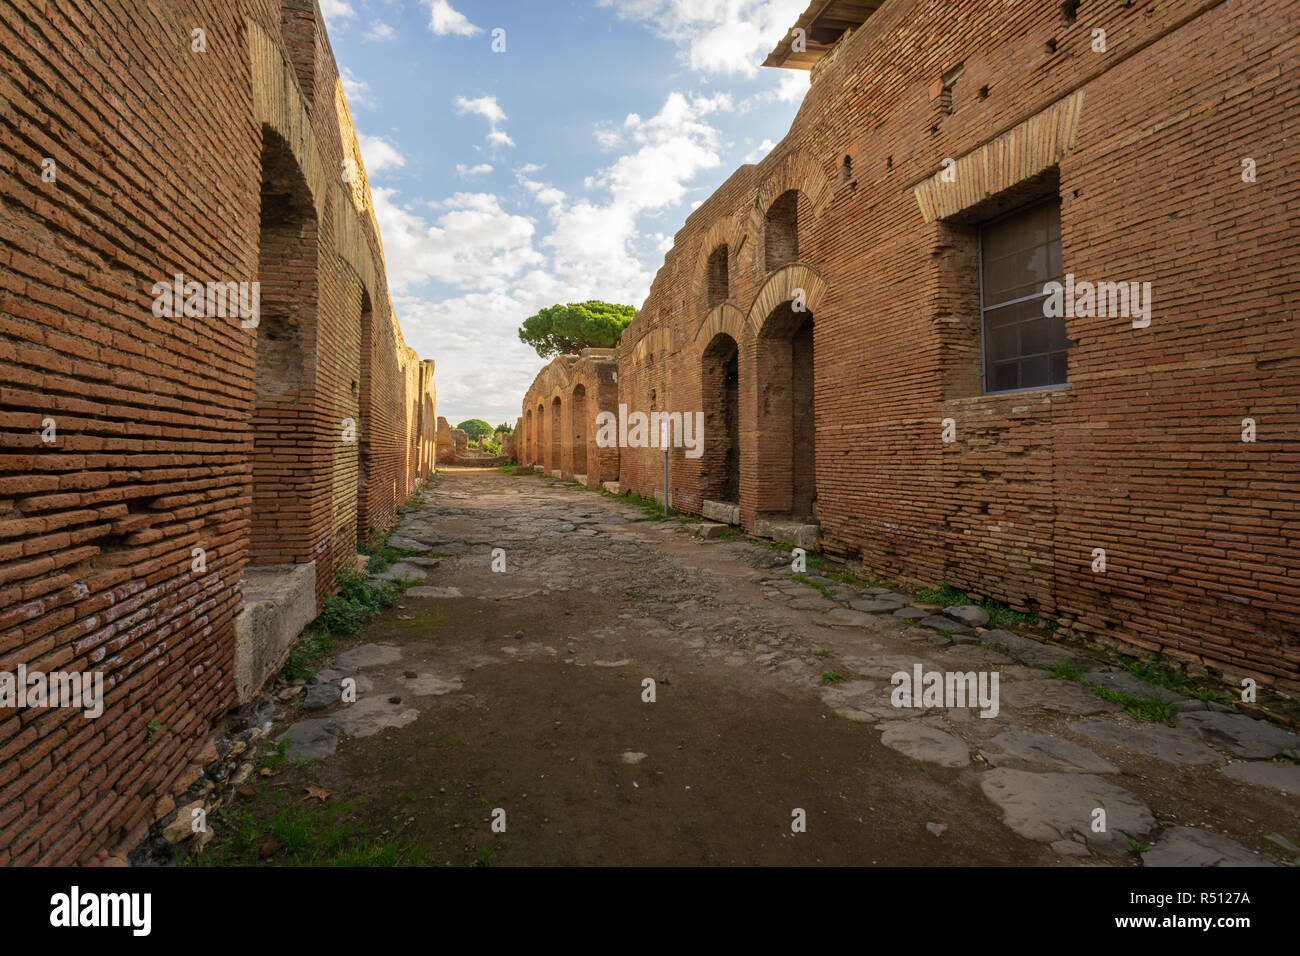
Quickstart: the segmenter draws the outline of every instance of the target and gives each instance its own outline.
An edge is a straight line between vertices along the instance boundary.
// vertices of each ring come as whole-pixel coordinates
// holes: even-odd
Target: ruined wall
[[[600,447],[597,441],[598,427],[597,418],[601,412],[618,413],[618,376],[614,349],[585,349],[578,355],[558,356],[540,372],[524,398],[516,448],[521,463],[542,465],[546,471],[567,479],[580,475],[587,487],[599,487],[602,482],[618,480],[619,450],[617,446]]]
[[[85,862],[150,820],[155,800],[187,785],[213,721],[236,702],[234,631],[245,573],[253,567],[313,567],[317,600],[331,589],[337,570],[354,565],[358,533],[393,522],[397,506],[433,465],[434,370],[406,347],[388,297],[380,242],[354,132],[318,9],[305,0],[192,0],[167,4],[112,0],[90,6],[17,0],[0,5],[0,553],[0,669],[101,671],[106,679],[103,715],[90,721],[73,709],[0,710],[0,864]],[[179,273],[187,283],[264,282],[264,307],[255,322],[203,296],[156,315],[157,287]],[[195,50],[195,28],[204,30],[205,50]]]
[[[455,460],[456,449],[451,427],[444,417],[439,416],[437,420],[436,443],[436,459],[438,464],[453,464]]]
[[[703,458],[670,454],[675,505],[694,512],[727,488],[727,401],[737,418],[736,503],[747,530],[772,516],[817,522],[825,549],[859,558],[871,572],[915,582],[946,582],[1139,649],[1157,650],[1300,689],[1300,549],[1297,545],[1300,361],[1294,327],[1297,164],[1286,161],[1285,124],[1299,106],[1295,5],[1222,2],[1015,4],[981,0],[888,0],[824,59],[788,136],[759,165],[742,167],[687,220],[618,351],[620,399],[635,410],[703,411],[713,423]],[[1095,281],[1150,281],[1155,305],[1149,328],[1114,317],[1070,318],[1067,386],[983,394],[976,225],[1035,196],[1059,196],[1064,271]],[[623,449],[619,471],[625,488],[651,494],[662,479],[658,449]],[[1258,422],[1258,442],[1241,441],[1244,418]],[[725,388],[732,349],[738,365],[732,400]],[[1091,570],[1097,547],[1108,553],[1105,574]],[[1257,164],[1257,182],[1242,181],[1247,157]],[[955,424],[956,441],[940,440],[945,418]],[[1095,29],[1105,29],[1106,52],[1094,51]],[[952,183],[942,177],[946,159],[956,161]],[[725,244],[726,268],[709,260]]]

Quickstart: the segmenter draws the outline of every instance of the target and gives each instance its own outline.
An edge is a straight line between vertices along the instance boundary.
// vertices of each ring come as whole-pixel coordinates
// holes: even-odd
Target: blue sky
[[[544,362],[517,338],[522,319],[553,303],[598,299],[640,306],[665,253],[688,214],[740,165],[760,159],[787,131],[809,82],[806,72],[764,69],[758,65],[806,6],[808,0],[319,0],[359,136],[384,245],[390,290],[408,344],[437,363],[438,409],[453,425],[469,417],[515,423],[523,394]],[[505,52],[493,52],[494,30],[504,30]]]

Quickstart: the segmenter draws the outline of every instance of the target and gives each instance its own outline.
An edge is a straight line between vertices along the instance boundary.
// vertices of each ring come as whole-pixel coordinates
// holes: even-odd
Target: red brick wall
[[[782,413],[783,351],[757,337],[771,310],[803,286],[814,321],[815,475],[824,547],[860,559],[873,572],[919,583],[948,582],[1139,650],[1157,650],[1300,690],[1300,549],[1297,545],[1300,361],[1295,342],[1297,164],[1285,130],[1300,103],[1293,5],[1228,2],[1084,3],[1071,23],[1058,3],[1009,5],[991,0],[889,0],[822,63],[790,133],[760,165],[742,167],[687,220],[619,350],[619,399],[634,409],[704,410],[702,356],[715,334],[726,330],[740,345],[740,505],[746,528],[765,510],[788,510],[796,458]],[[973,194],[959,217],[927,223],[912,188],[1070,96],[1083,94],[1076,139],[1056,163],[1021,192],[1047,189],[1060,196],[1065,270],[1087,279],[1151,281],[1155,308],[1150,328],[1134,330],[1126,318],[1070,319],[1069,386],[1010,394],[981,394],[977,262],[972,223],[992,209]],[[768,273],[763,212],[789,188],[798,189],[799,267]],[[695,511],[714,459],[690,460],[673,450],[674,504]],[[659,451],[624,449],[620,466],[623,487],[650,495],[662,481]],[[710,308],[708,257],[724,241],[730,250],[729,306]],[[1258,443],[1239,440],[1246,416],[1259,421]],[[1106,574],[1091,571],[1093,548],[1108,552]],[[1258,162],[1258,182],[1243,183],[1241,161]],[[939,440],[945,418],[956,421],[957,442]],[[1106,53],[1092,51],[1094,27],[1106,30]]]
[[[337,173],[355,146],[342,142],[336,67],[310,4],[293,3],[284,16],[292,51],[281,50],[293,94],[283,109],[300,111],[310,122],[274,131],[289,144],[313,214],[294,258],[259,256],[263,123],[254,109],[271,73],[255,74],[250,61],[250,24],[281,44],[281,4],[270,0],[43,2],[17,0],[0,5],[0,670],[97,670],[105,673],[105,711],[96,721],[68,709],[0,711],[0,863],[83,863],[150,820],[154,801],[189,779],[185,772],[219,716],[234,703],[233,630],[243,569],[249,560],[315,560],[321,594],[356,553],[358,454],[369,456],[364,521],[382,527],[432,464],[432,372],[403,343],[388,299],[379,240],[368,210],[358,211]],[[290,505],[254,494],[255,449],[268,445],[289,412],[257,389],[258,330],[242,329],[239,317],[154,317],[152,286],[179,273],[196,282],[257,280],[262,269],[313,289],[317,304],[301,312],[303,353],[293,420],[296,438],[268,465],[295,474],[293,503],[300,525],[292,534],[256,535],[258,514]],[[344,418],[358,418],[360,444],[343,441]],[[193,28],[206,30],[206,53],[191,52]],[[374,306],[363,344],[362,288]],[[57,442],[40,440],[45,418],[56,420]],[[46,156],[58,164],[55,182],[41,179]],[[195,547],[206,552],[206,571],[191,571]],[[308,81],[315,88],[309,105],[298,91]]]

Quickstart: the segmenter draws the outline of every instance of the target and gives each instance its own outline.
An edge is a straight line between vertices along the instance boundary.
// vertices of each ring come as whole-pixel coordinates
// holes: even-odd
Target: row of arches
[[[578,478],[591,488],[629,476],[634,486],[651,477],[641,492],[658,491],[656,458],[640,459],[645,468],[635,469],[637,449],[602,448],[597,440],[597,417],[603,410],[619,416],[621,403],[631,412],[674,411],[701,415],[702,431],[698,459],[688,459],[684,446],[671,449],[672,494],[681,507],[700,512],[706,502],[748,512],[806,524],[817,523],[815,310],[822,300],[825,285],[812,267],[798,263],[779,269],[763,287],[748,313],[729,302],[711,311],[678,361],[684,363],[684,386],[674,394],[647,387],[638,379],[632,356],[642,350],[633,344],[623,350],[624,376],[612,358],[599,363],[604,380],[593,386],[593,366],[573,356],[560,356],[538,375],[525,400],[516,447],[519,460],[562,478]]]
[[[331,538],[336,538],[334,561],[348,562],[358,542],[369,538],[372,522],[383,519],[368,493],[373,475],[374,432],[372,365],[374,338],[374,311],[369,290],[354,280],[340,316],[321,316],[319,304],[319,225],[311,190],[288,143],[271,126],[263,126],[258,276],[260,287],[260,315],[251,333],[256,343],[249,556],[252,565],[306,564],[319,558],[319,494],[341,481],[356,493],[333,495]],[[406,440],[418,468],[427,470],[423,442],[431,371],[421,366]],[[333,451],[328,456],[309,453],[314,435]],[[329,425],[321,432],[319,408],[324,403],[333,407]],[[322,485],[319,472],[327,459],[334,479]],[[404,487],[390,489],[395,502],[407,491]]]
[[[703,447],[698,471],[699,511],[709,502],[738,508],[803,524],[817,523],[815,351],[814,314],[809,310],[798,310],[785,301],[770,311],[756,330],[747,324],[721,330],[703,329],[698,344],[697,362],[700,403],[704,416]]]
[[[521,433],[516,439],[516,455],[526,463],[540,465],[548,472],[566,478],[577,478],[589,487],[596,487],[605,482],[618,480],[618,450],[617,446],[601,447],[598,443],[597,417],[601,412],[618,413],[617,367],[613,350],[590,349],[579,356],[559,356],[540,373],[526,396],[520,423]]]
[[[683,459],[678,467],[683,479],[669,478],[678,506],[749,525],[761,517],[803,525],[818,524],[816,375],[817,369],[815,312],[825,293],[825,283],[816,269],[802,261],[801,211],[815,221],[831,195],[821,167],[807,154],[793,152],[778,162],[760,185],[746,214],[719,218],[698,240],[697,267],[706,311],[678,362],[673,391],[678,395],[698,384],[698,402],[704,416],[704,448],[695,474]],[[753,288],[735,270],[741,261],[752,262],[756,291],[747,308],[735,301],[737,288]],[[689,326],[691,319],[671,309],[658,313],[662,325]],[[749,248],[743,261],[736,253]]]
[[[769,274],[799,260],[798,210],[800,193],[799,189],[787,189],[772,201],[764,213],[762,224],[762,270]],[[729,237],[720,242],[716,236],[706,235],[708,255],[705,267],[704,283],[706,306],[712,309],[731,299],[732,245],[737,239]],[[743,235],[738,242],[746,241]]]
[[[704,446],[695,489],[671,482],[682,506],[749,524],[763,515],[802,524],[817,524],[816,312],[826,291],[822,275],[802,260],[801,211],[815,221],[831,198],[831,189],[821,165],[810,153],[796,150],[779,158],[768,170],[747,210],[715,221],[701,236],[697,252],[706,312],[684,359],[685,382],[698,381],[699,403],[704,412]],[[747,309],[735,301],[739,252],[749,246],[756,291]]]
[[[816,270],[801,260],[800,213],[815,221],[831,195],[819,165],[807,154],[793,153],[775,163],[748,208],[718,219],[694,241],[694,269],[664,271],[618,352],[614,395],[594,402],[590,389],[574,374],[577,356],[559,357],[539,375],[524,402],[518,457],[562,477],[584,476],[589,486],[618,478],[622,486],[647,494],[662,489],[661,449],[616,448],[598,463],[593,460],[595,417],[599,410],[697,415],[702,428],[697,448],[672,447],[669,452],[669,483],[675,508],[718,515],[749,525],[760,516],[808,525],[818,522],[816,373],[817,368],[815,312],[825,293],[825,282]],[[686,310],[691,302],[704,305],[705,314],[693,322]],[[753,273],[738,271],[740,262],[753,263]],[[744,307],[736,301],[737,294],[754,296]],[[683,286],[700,297],[680,297]]]

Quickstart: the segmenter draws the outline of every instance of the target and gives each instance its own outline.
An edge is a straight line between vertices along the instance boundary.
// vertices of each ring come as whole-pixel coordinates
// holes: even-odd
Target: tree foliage
[[[635,307],[593,300],[581,303],[557,304],[525,319],[519,331],[520,340],[535,349],[540,357],[548,359],[561,354],[575,354],[584,348],[611,348],[617,346],[624,328],[630,323],[636,312]]]
[[[465,432],[468,438],[473,441],[477,441],[485,437],[493,434],[493,429],[487,422],[480,419],[470,419],[461,423],[456,427]]]
[[[513,426],[506,423],[501,423],[494,430],[495,434],[504,433],[508,434],[513,432]]]

